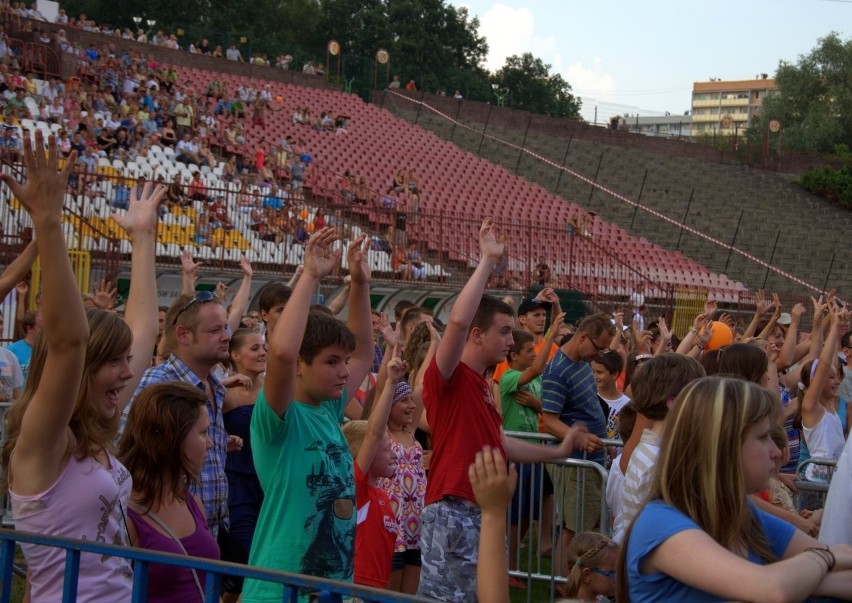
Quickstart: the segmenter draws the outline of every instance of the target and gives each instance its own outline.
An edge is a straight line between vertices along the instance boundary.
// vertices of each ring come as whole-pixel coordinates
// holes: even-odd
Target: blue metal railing
[[[349,583],[199,558],[108,544],[8,530],[0,530],[0,603],[9,603],[12,589],[13,562],[17,543],[23,542],[64,549],[66,553],[65,577],[62,603],[74,603],[76,599],[80,557],[83,552],[127,558],[134,563],[134,575],[132,603],[144,603],[147,599],[148,566],[152,563],[160,563],[174,566],[190,568],[206,572],[204,603],[219,603],[222,579],[226,575],[282,584],[283,590],[282,603],[297,603],[300,591],[315,593],[321,603],[340,603],[346,598],[356,597],[370,603],[426,602],[426,599],[359,586]]]

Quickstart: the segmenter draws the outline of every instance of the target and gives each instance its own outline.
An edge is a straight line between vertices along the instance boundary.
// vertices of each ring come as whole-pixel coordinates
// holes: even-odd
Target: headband
[[[408,396],[414,394],[410,386],[407,382],[403,380],[397,383],[394,393],[392,403],[396,403],[401,401]]]

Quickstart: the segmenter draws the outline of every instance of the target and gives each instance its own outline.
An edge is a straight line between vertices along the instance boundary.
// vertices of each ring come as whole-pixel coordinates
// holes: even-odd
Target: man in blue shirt
[[[608,349],[615,334],[615,328],[608,316],[601,313],[585,318],[580,324],[575,335],[559,349],[545,369],[542,378],[542,406],[544,431],[562,439],[570,426],[579,421],[587,426],[588,432],[584,437],[582,452],[575,453],[573,457],[592,461],[604,465],[605,453],[601,439],[606,438],[606,417],[598,397],[596,384],[590,363]],[[552,474],[558,497],[560,484],[562,488],[562,521],[564,527],[561,540],[563,565],[562,575],[567,575],[568,563],[567,547],[575,533],[593,529],[599,524],[602,486],[600,476],[592,469],[570,467],[564,470],[555,469]]]

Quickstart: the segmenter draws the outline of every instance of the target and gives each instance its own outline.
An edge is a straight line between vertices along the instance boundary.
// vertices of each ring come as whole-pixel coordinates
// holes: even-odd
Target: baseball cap
[[[786,326],[790,325],[792,319],[790,314],[785,312],[786,313],[781,313],[777,321],[776,321],[778,325]]]
[[[550,308],[552,303],[535,298],[524,298],[518,308],[518,316],[522,315],[540,308]]]

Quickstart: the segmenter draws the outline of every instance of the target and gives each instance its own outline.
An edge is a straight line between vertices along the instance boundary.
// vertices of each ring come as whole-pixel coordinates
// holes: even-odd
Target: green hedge
[[[817,168],[805,174],[797,182],[801,187],[810,192],[840,204],[845,207],[852,209],[852,168],[844,165],[841,169],[825,168]]]

